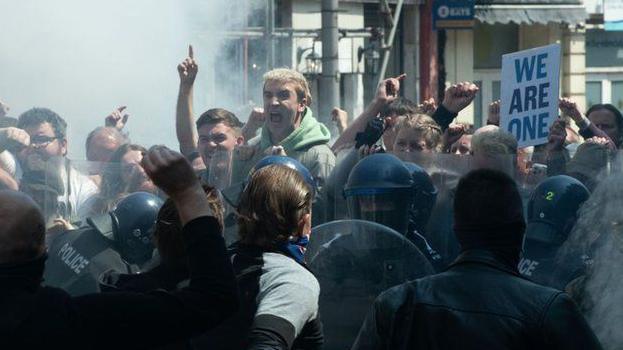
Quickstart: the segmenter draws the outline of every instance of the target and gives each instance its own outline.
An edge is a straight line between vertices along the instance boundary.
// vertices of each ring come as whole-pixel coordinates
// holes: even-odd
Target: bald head
[[[20,192],[8,190],[0,190],[0,197],[0,228],[0,264],[9,263],[17,263],[34,259],[42,254],[45,250],[44,237],[45,239],[45,230],[44,219],[36,203],[28,196]]]
[[[118,130],[112,127],[98,127],[89,133],[86,143],[87,160],[97,162],[108,162],[113,153],[123,144],[128,142],[127,138]]]

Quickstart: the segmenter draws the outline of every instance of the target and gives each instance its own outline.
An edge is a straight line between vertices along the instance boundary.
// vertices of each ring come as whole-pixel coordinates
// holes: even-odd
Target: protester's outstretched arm
[[[180,154],[161,146],[152,148],[143,158],[142,165],[153,182],[158,186],[174,201],[183,226],[182,232],[187,250],[190,281],[189,286],[177,291],[169,293],[159,290],[143,294],[126,292],[93,294],[73,299],[74,308],[79,314],[87,339],[94,339],[92,346],[99,348],[115,347],[134,348],[150,348],[198,335],[218,325],[236,311],[238,303],[236,282],[232,267],[228,258],[220,224],[212,214],[204,192],[188,161]],[[114,337],[101,337],[102,329],[106,329]]]
[[[386,79],[378,86],[376,95],[374,99],[367,107],[362,114],[351,123],[343,132],[333,145],[331,149],[335,152],[341,149],[349,147],[354,144],[357,133],[362,132],[365,130],[367,124],[379,114],[383,109],[386,106],[397,98],[400,88],[400,82],[406,77],[405,73],[397,77]]]
[[[565,142],[567,134],[564,119],[557,119],[551,126],[549,131],[548,142],[545,147],[547,167],[547,175],[552,176],[566,174],[566,166],[569,160],[569,156],[567,151],[565,148]]]
[[[561,98],[559,101],[559,106],[562,115],[570,117],[576,124],[578,126],[580,135],[586,140],[595,137],[606,138],[608,141],[608,146],[612,149],[617,149],[614,143],[605,132],[598,128],[595,124],[591,123],[587,117],[583,116],[576,104],[572,99],[566,98]]]
[[[184,156],[188,156],[196,150],[198,140],[197,131],[194,123],[193,110],[193,89],[194,83],[198,70],[198,65],[194,57],[192,45],[189,48],[188,57],[181,63],[177,67],[180,79],[180,83],[176,111],[176,133],[180,147],[180,151]]]
[[[445,131],[456,117],[460,111],[467,107],[473,100],[479,89],[475,84],[468,82],[462,82],[464,83],[455,84],[447,88],[445,92],[443,101],[442,103],[433,114],[432,117],[440,126],[443,132]]]

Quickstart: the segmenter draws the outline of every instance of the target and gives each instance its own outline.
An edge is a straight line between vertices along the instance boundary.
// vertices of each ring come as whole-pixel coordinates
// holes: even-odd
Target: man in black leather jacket
[[[360,332],[353,349],[595,349],[602,347],[573,302],[564,292],[537,285],[521,277],[517,269],[525,227],[520,196],[514,181],[506,175],[497,171],[481,169],[468,173],[458,184],[454,203],[455,233],[461,245],[461,254],[445,272],[416,280],[390,289],[378,297]]]

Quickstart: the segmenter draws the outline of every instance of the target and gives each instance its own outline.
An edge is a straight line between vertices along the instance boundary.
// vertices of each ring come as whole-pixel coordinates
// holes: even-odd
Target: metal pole
[[[395,13],[393,17],[393,21],[391,30],[388,39],[384,48],[383,59],[380,71],[378,77],[378,85],[384,80],[391,52],[390,51],[393,46],[394,39],[397,27],[399,23],[402,7],[405,0],[398,0]]]
[[[319,111],[317,118],[332,130],[332,134],[336,131],[331,120],[330,112],[332,108],[340,106],[340,93],[339,72],[338,49],[339,38],[338,23],[338,0],[322,0],[321,11],[322,26],[321,30],[322,50],[322,71],[319,82],[319,99],[318,103]]]
[[[267,0],[266,15],[266,20],[264,36],[266,44],[266,60],[267,70],[270,70],[274,68],[275,60],[274,34],[275,28],[275,4],[274,0]]]

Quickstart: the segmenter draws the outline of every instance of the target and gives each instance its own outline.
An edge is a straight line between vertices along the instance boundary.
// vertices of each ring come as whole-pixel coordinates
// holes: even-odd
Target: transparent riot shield
[[[327,217],[325,222],[347,219],[349,218],[346,202],[344,195],[344,189],[348,179],[350,172],[360,158],[356,149],[351,148],[340,151],[337,156],[336,161],[336,165],[326,181],[324,191],[326,206]]]
[[[318,279],[321,287],[320,310],[325,338],[325,349],[346,349],[351,346],[366,316],[376,297],[384,290],[413,279],[419,278],[433,273],[433,268],[422,253],[403,236],[387,227],[372,222],[355,220],[342,220],[327,223],[314,228],[306,256],[310,268]]]
[[[426,229],[421,232],[426,238],[431,246],[439,252],[446,264],[451,262],[459,255],[460,247],[453,230],[453,210],[455,190],[461,177],[471,171],[476,169],[487,168],[502,171],[515,179],[523,199],[527,201],[532,188],[527,181],[518,164],[523,158],[512,156],[486,156],[475,157],[471,155],[465,155],[441,153],[413,152],[396,152],[397,156],[404,161],[414,163],[425,169],[430,176],[438,192],[435,204],[431,212]]]
[[[214,152],[207,167],[207,172],[208,176],[207,180],[207,184],[218,189],[225,189],[231,185],[232,171],[232,156],[233,152],[228,150],[219,150]]]

